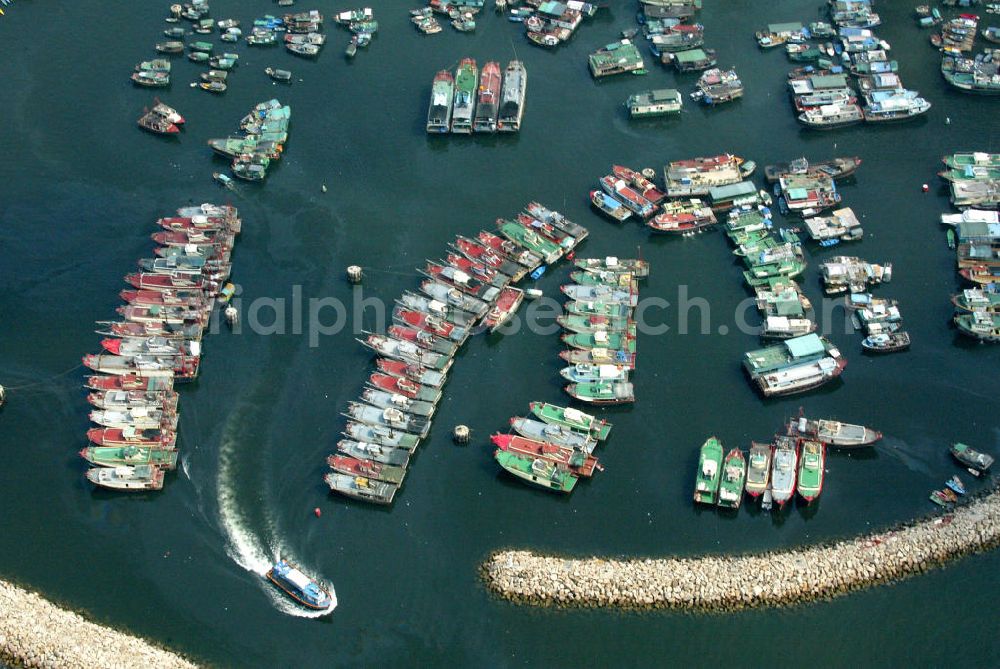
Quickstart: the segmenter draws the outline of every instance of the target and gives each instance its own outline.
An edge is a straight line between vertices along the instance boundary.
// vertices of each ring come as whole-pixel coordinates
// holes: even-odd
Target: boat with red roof
[[[85,378],[85,387],[92,390],[103,390],[154,391],[165,392],[173,389],[173,376],[143,376],[139,374],[123,374],[121,375],[93,375]]]
[[[607,194],[616,198],[629,209],[643,218],[647,218],[653,214],[656,208],[654,204],[644,197],[624,180],[612,175],[606,175],[599,180],[602,188]]]
[[[716,224],[717,220],[711,208],[698,199],[689,199],[685,200],[674,200],[663,205],[663,211],[655,216],[646,223],[654,232],[680,234],[695,232]]]
[[[124,280],[129,284],[141,290],[173,291],[184,290],[210,290],[215,282],[205,281],[203,277],[192,277],[179,275],[163,274],[133,273],[125,276]]]
[[[227,231],[220,231],[214,232],[199,230],[175,230],[169,231],[165,230],[151,234],[151,239],[158,244],[165,246],[185,246],[191,244],[216,244],[231,250],[234,237],[232,233]]]
[[[358,476],[399,485],[405,477],[406,468],[343,455],[329,455],[326,463],[337,472],[353,476]]]
[[[446,338],[459,343],[463,342],[468,335],[468,330],[455,324],[427,313],[397,305],[393,312],[393,320],[404,325],[422,330],[442,338]]]
[[[491,436],[491,441],[501,450],[534,458],[538,458],[567,467],[574,473],[580,476],[591,477],[596,469],[601,469],[596,458],[580,450],[560,446],[547,442],[534,440],[511,434],[502,434],[498,433]]]
[[[499,101],[501,85],[501,72],[499,62],[491,61],[485,64],[480,74],[476,107],[473,122],[473,131],[478,132],[496,132],[499,108]]]
[[[498,287],[502,287],[511,281],[511,277],[495,269],[484,264],[470,259],[458,253],[448,253],[446,258],[448,264],[472,276],[481,281]]]
[[[207,321],[209,313],[203,310],[180,307],[159,307],[155,305],[148,306],[134,305],[124,305],[117,308],[117,312],[127,320],[135,322],[158,322],[178,324],[189,323],[198,323],[204,325]]]
[[[439,388],[443,385],[446,379],[446,373],[440,371],[427,368],[414,364],[386,358],[377,358],[376,367],[383,373],[417,382],[423,385]]]
[[[535,253],[499,236],[484,230],[478,233],[477,238],[480,243],[497,253],[502,255],[526,267],[530,270],[533,270],[542,264],[543,258]]]
[[[421,273],[435,280],[455,288],[468,295],[484,300],[490,301],[496,297],[499,292],[499,288],[485,284],[463,271],[449,265],[440,264],[428,261],[425,269]]]
[[[99,446],[137,446],[167,449],[174,449],[176,442],[176,433],[171,430],[165,430],[153,428],[139,429],[132,427],[117,428],[105,427],[97,427],[88,430],[86,434],[90,442]]]
[[[441,338],[424,330],[398,325],[390,325],[387,331],[387,335],[401,340],[410,341],[427,350],[446,355],[452,356],[457,352],[458,344],[447,339]]]
[[[660,203],[667,195],[662,191],[648,178],[641,173],[624,166],[618,165],[612,165],[612,172],[616,177],[631,183],[634,187],[638,189],[641,195],[655,205]]]
[[[208,300],[202,291],[181,291],[129,290],[121,290],[119,295],[126,304],[170,306],[179,306],[195,308],[203,308],[209,306]]]
[[[438,388],[426,386],[406,378],[375,372],[370,375],[368,382],[372,387],[389,392],[399,394],[411,399],[435,403],[439,401],[443,392]]]
[[[557,211],[551,210],[537,202],[532,201],[527,204],[525,208],[528,214],[539,220],[554,226],[559,229],[573,236],[579,243],[589,235],[589,231],[584,227],[568,219],[563,215]]]
[[[141,323],[129,322],[118,322],[102,321],[97,323],[104,328],[97,331],[97,335],[125,337],[162,336],[173,339],[200,339],[203,332],[202,324],[172,324],[160,322],[145,322]]]
[[[515,217],[518,222],[527,229],[535,232],[565,249],[570,250],[576,246],[578,242],[573,236],[565,232],[526,213],[520,213]]]
[[[483,323],[488,328],[490,333],[494,332],[508,321],[518,309],[523,300],[525,295],[523,290],[512,286],[504,287],[499,296],[484,319]]]
[[[493,249],[486,246],[481,243],[458,235],[453,246],[466,257],[474,261],[480,262],[510,277],[512,281],[519,281],[529,270],[524,266],[498,253]]]

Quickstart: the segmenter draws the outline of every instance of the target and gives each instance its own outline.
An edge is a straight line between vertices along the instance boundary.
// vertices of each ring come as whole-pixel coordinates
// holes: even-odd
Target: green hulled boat
[[[770,237],[770,231],[764,227],[749,227],[727,232],[727,236],[733,244],[737,246],[746,245],[750,245]]]
[[[607,348],[627,351],[634,354],[636,350],[636,339],[622,332],[600,330],[592,333],[570,333],[562,335],[561,340],[570,347],[585,350],[597,348]]]
[[[714,505],[717,500],[721,477],[721,468],[723,456],[723,448],[721,443],[714,435],[704,442],[701,448],[693,500],[697,503],[710,504]]]
[[[590,315],[576,315],[572,314],[557,317],[557,323],[567,331],[579,333],[593,333],[598,331],[621,332],[627,332],[629,336],[635,337],[637,330],[636,323],[627,317],[619,316],[614,317]]]
[[[599,440],[607,440],[612,426],[606,421],[572,408],[566,408],[542,402],[532,402],[529,406],[531,412],[545,423],[566,427],[589,435]]]
[[[799,466],[797,482],[797,490],[799,495],[809,503],[820,495],[822,489],[825,463],[825,456],[824,445],[817,441],[806,440],[802,442],[801,455],[799,461]]]
[[[983,341],[996,342],[1000,341],[1000,314],[983,311],[975,311],[968,313],[962,313],[955,315],[953,320],[959,331],[963,334]]]
[[[155,60],[141,62],[135,67],[136,71],[171,72],[171,62],[166,59],[153,59]]]
[[[631,308],[628,304],[583,300],[576,300],[566,303],[564,306],[565,311],[571,315],[586,316],[598,316],[627,318],[631,313]]]
[[[536,233],[515,222],[504,220],[499,225],[499,232],[507,239],[525,248],[542,256],[546,263],[553,263],[563,255],[564,249],[554,242],[541,237]]]
[[[719,507],[738,509],[742,501],[747,470],[746,462],[741,450],[734,448],[726,456],[723,462],[721,479],[717,503]]]
[[[621,404],[634,402],[634,388],[632,383],[617,381],[591,381],[566,385],[565,390],[570,396],[579,401],[595,404]]]
[[[541,459],[518,455],[508,451],[497,449],[493,457],[503,469],[520,479],[541,487],[545,489],[567,493],[572,492],[578,478],[566,468]]]
[[[570,277],[574,283],[582,285],[605,285],[609,286],[627,288],[633,285],[637,288],[637,281],[634,276],[628,273],[605,272],[581,271],[571,272]]]
[[[957,153],[943,158],[943,162],[950,168],[957,169],[963,169],[968,166],[977,167],[1000,167],[1000,153],[996,154],[992,154],[983,152],[973,152],[969,153]]]
[[[188,48],[192,51],[208,53],[211,53],[214,47],[212,43],[201,41],[196,41],[188,44]]]
[[[806,267],[805,261],[795,258],[787,258],[780,261],[755,266],[751,269],[744,271],[744,278],[748,285],[755,287],[769,284],[770,280],[779,277],[791,278],[800,275]]]
[[[179,453],[175,450],[134,446],[106,447],[90,446],[80,451],[80,455],[89,462],[99,467],[110,467],[142,465],[154,465],[163,469],[173,470],[176,466]]]

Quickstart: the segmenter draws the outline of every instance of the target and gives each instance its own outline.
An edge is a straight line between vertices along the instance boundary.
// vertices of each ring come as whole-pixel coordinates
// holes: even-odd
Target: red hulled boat
[[[568,467],[573,473],[586,477],[591,477],[596,469],[600,469],[596,458],[579,450],[558,446],[549,442],[538,441],[510,434],[498,434],[491,435],[491,440],[499,449],[535,458],[539,458]]]

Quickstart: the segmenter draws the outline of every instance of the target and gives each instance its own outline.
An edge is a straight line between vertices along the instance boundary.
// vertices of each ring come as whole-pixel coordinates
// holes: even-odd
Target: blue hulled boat
[[[327,609],[333,602],[333,597],[314,580],[308,577],[293,565],[285,560],[279,560],[266,574],[267,578],[300,604],[311,609],[320,610]]]

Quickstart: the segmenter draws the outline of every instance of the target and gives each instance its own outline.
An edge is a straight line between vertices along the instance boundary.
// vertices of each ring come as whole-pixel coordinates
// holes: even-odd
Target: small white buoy
[[[946,125],[950,125],[951,122],[950,117],[946,117],[945,122]]]
[[[362,267],[356,265],[352,265],[347,268],[347,274],[348,278],[351,282],[356,284],[361,282],[363,276],[363,272]]]
[[[232,327],[237,323],[239,315],[238,314],[238,310],[231,304],[226,307],[224,311],[224,315],[228,324]]]
[[[471,435],[471,431],[469,427],[465,425],[457,425],[454,429],[453,434],[453,438],[456,443],[464,444],[469,442]]]
[[[321,191],[324,193],[328,192],[326,191],[328,190],[326,185],[324,183],[321,187]]]
[[[535,288],[529,288],[525,290],[525,294],[528,298],[533,299],[539,298],[543,296],[543,291],[539,289]]]
[[[655,169],[649,168],[645,168],[641,170],[641,175],[647,179],[653,179],[656,175]]]
[[[6,400],[6,392],[5,388],[1,385],[0,386],[0,407],[1,405],[2,407]]]

